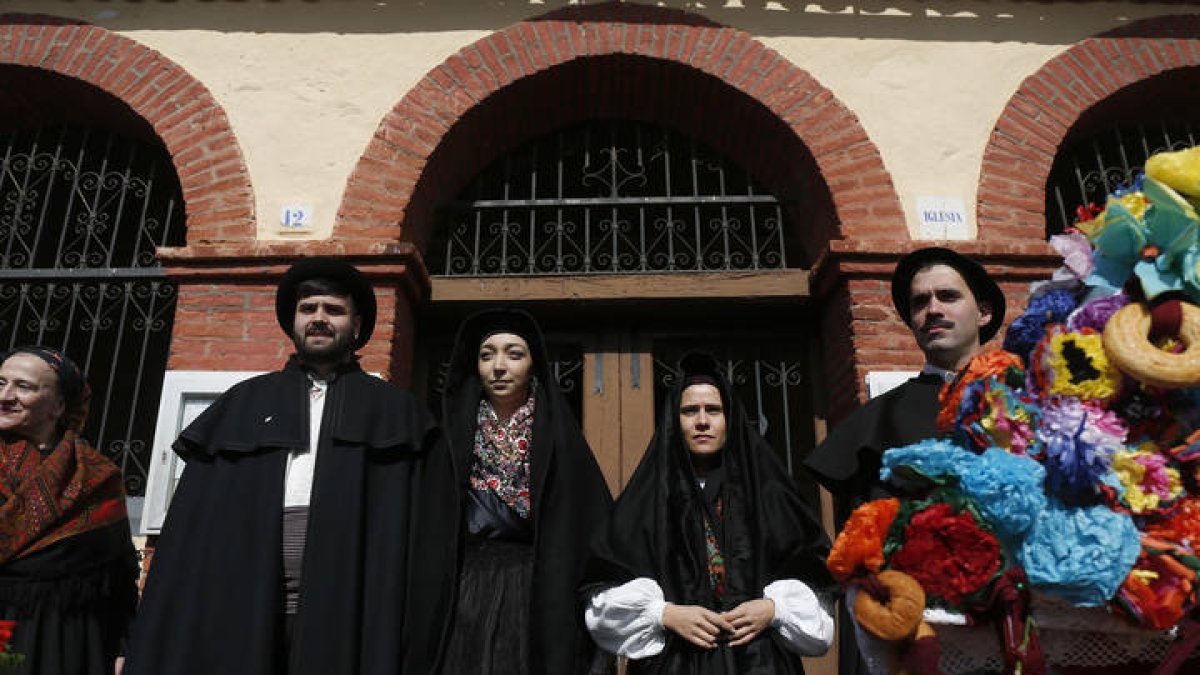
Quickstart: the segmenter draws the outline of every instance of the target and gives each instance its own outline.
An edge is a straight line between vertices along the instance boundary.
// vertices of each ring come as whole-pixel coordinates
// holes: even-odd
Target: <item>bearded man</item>
[[[153,560],[142,605],[134,628],[124,675],[297,675],[338,673],[377,674],[406,672],[405,612],[410,548],[410,523],[422,459],[434,436],[433,418],[410,394],[360,370],[355,353],[370,339],[377,315],[373,287],[357,269],[339,260],[312,258],[299,261],[284,275],[276,294],[277,320],[296,348],[284,368],[233,386],[183,431],[173,448],[187,464],[173,498]]]

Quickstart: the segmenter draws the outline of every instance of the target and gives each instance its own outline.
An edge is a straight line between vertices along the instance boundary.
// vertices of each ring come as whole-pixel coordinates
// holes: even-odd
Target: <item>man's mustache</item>
[[[314,324],[309,327],[306,332],[306,336],[320,335],[332,337],[334,336],[334,332],[331,327],[326,324]]]
[[[953,322],[943,319],[936,319],[925,323],[921,328],[922,331],[927,331],[935,328],[952,329],[954,326]]]

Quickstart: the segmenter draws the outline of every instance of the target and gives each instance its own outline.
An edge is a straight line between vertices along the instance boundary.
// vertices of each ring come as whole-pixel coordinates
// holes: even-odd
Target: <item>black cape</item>
[[[554,376],[541,332],[531,316],[519,310],[490,310],[469,317],[459,329],[452,354],[443,399],[443,441],[430,455],[419,523],[424,545],[418,572],[425,581],[413,609],[427,617],[420,629],[429,632],[413,641],[430,649],[425,653],[426,672],[433,672],[449,640],[464,533],[463,510],[468,489],[479,403],[484,394],[477,368],[479,344],[491,328],[519,334],[529,343],[537,385],[530,462],[531,521],[533,534],[534,562],[529,627],[533,675],[566,675],[585,672],[596,650],[584,626],[575,591],[587,553],[587,541],[607,515],[613,502],[607,484]]]
[[[683,374],[707,371],[718,383],[726,411],[727,440],[722,454],[724,515],[722,551],[726,562],[726,590],[720,603],[714,593],[708,570],[704,524],[708,507],[685,448],[679,424],[679,409],[685,378],[681,377],[667,399],[655,434],[644,457],[615,506],[611,518],[594,542],[582,589],[584,595],[640,577],[650,577],[660,585],[668,602],[725,611],[751,599],[761,598],[764,587],[779,579],[800,579],[819,593],[833,586],[824,563],[831,545],[776,453],[749,423],[740,405],[730,395],[729,385],[710,359],[684,358]],[[770,628],[746,646],[732,648],[724,644],[713,650],[702,650],[668,631],[666,647],[660,655],[630,663],[630,674],[693,675],[790,675],[804,672],[800,656],[786,649],[775,631]]]
[[[125,675],[388,674],[401,672],[408,647],[404,631],[412,513],[421,456],[436,437],[431,416],[412,396],[348,363],[329,384],[321,429],[304,554],[301,596],[289,655],[284,648],[281,529],[285,464],[290,450],[308,448],[308,379],[294,359],[284,369],[240,383],[221,396],[182,433],[173,449],[188,462],[175,494],[156,549],[128,655]]]
[[[806,461],[805,467],[833,494],[838,505],[837,521],[840,527],[853,508],[866,501],[891,496],[891,492],[879,479],[883,453],[889,449],[909,445],[935,436],[939,393],[943,380],[937,375],[924,373],[871,400],[840,423],[812,453]]]
[[[892,496],[888,486],[879,480],[883,452],[889,449],[904,446],[934,437],[936,433],[936,419],[939,408],[938,394],[944,381],[935,374],[924,373],[871,400],[842,421],[814,451],[806,462],[806,467],[834,496],[835,521],[839,530],[854,508],[868,501]],[[850,674],[870,672],[858,653],[853,626],[846,611],[840,615],[839,630],[841,635],[838,673]]]

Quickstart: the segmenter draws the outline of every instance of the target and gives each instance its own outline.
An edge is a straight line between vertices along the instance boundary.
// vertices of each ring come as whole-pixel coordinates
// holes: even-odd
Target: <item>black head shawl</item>
[[[433,498],[443,506],[431,508],[429,518],[422,517],[421,528],[441,528],[459,534],[455,546],[460,546],[463,528],[461,511],[471,466],[479,400],[485,395],[477,366],[480,343],[486,336],[502,332],[517,334],[527,341],[532,359],[532,374],[538,381],[530,458],[531,515],[535,552],[533,591],[531,601],[531,661],[536,675],[583,672],[594,650],[577,607],[575,591],[587,552],[588,536],[598,528],[611,507],[612,499],[599,467],[555,378],[541,332],[532,315],[517,309],[486,310],[468,317],[460,327],[452,353],[443,398],[442,424],[445,441],[438,465],[431,466],[429,479],[444,493]],[[454,598],[454,592],[443,590],[444,598]]]
[[[762,597],[763,588],[779,579],[798,579],[820,592],[833,584],[824,566],[830,543],[776,454],[750,424],[716,361],[707,355],[691,354],[680,361],[680,377],[665,403],[655,435],[630,482],[621,495],[605,528],[593,541],[583,589],[588,592],[641,577],[653,578],[662,588],[667,602],[725,611],[751,599]],[[727,440],[720,459],[724,474],[722,489],[726,586],[722,601],[716,599],[708,573],[704,518],[711,513],[699,488],[680,427],[679,412],[683,390],[699,375],[704,383],[715,381],[725,406]],[[631,672],[687,674],[734,672],[760,675],[804,672],[799,658],[784,650],[771,629],[745,647],[704,651],[671,634],[661,655],[631,664]]]

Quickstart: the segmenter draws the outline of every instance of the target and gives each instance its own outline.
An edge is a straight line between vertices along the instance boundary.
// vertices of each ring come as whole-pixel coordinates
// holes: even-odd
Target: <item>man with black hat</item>
[[[839,524],[858,503],[887,494],[878,477],[882,453],[887,449],[908,445],[934,436],[938,408],[937,395],[942,384],[950,380],[996,334],[1003,323],[1005,307],[1003,292],[980,264],[947,248],[925,247],[901,258],[893,275],[891,291],[894,306],[910,330],[927,360],[919,376],[872,400],[840,423],[808,459],[807,468],[833,493],[839,502]]]
[[[277,320],[297,349],[283,369],[241,382],[220,397],[182,433],[173,448],[187,463],[164,524],[129,650],[125,675],[404,673],[406,572],[410,556],[410,519],[423,456],[435,431],[431,416],[409,393],[361,371],[354,352],[368,342],[376,320],[376,300],[370,283],[355,267],[337,260],[313,258],[296,262],[283,277],[276,295]]]
[[[894,306],[911,331],[926,360],[920,375],[877,397],[842,421],[808,459],[805,466],[835,497],[835,520],[839,527],[855,507],[868,500],[891,496],[878,477],[884,450],[901,447],[933,437],[936,433],[939,389],[962,369],[1002,327],[1006,305],[1002,291],[980,264],[952,250],[939,247],[927,247],[912,252],[900,260],[893,275],[891,291]],[[843,648],[840,673],[866,672],[862,666],[855,667],[856,650]],[[853,631],[841,631],[844,642]]]

